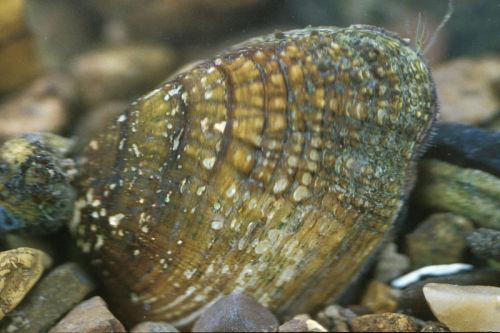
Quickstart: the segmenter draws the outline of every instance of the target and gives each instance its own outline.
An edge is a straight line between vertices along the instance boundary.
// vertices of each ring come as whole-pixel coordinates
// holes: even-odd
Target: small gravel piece
[[[387,332],[391,331],[396,332],[413,332],[417,330],[418,326],[411,318],[403,314],[395,313],[386,313],[382,314],[369,314],[354,318],[351,322],[352,331],[365,332]]]
[[[149,333],[158,332],[180,332],[174,326],[168,323],[164,322],[142,322],[133,327],[130,331],[132,333],[151,332]]]
[[[195,323],[192,330],[194,332],[260,332],[275,331],[278,329],[279,323],[275,316],[269,311],[252,298],[244,295],[236,294],[232,294],[221,298],[205,311],[199,319]]]

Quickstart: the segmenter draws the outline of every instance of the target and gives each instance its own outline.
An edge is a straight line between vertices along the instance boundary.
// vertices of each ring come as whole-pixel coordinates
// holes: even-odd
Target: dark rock
[[[483,129],[456,123],[438,123],[436,126],[436,134],[433,138],[433,144],[426,156],[436,158],[465,167],[483,170],[496,176],[500,176],[500,131]]]
[[[67,263],[59,266],[54,269],[39,282],[35,286],[17,308],[12,311],[5,317],[0,326],[0,332],[45,332],[56,323],[58,319],[68,311],[94,289],[94,284],[86,273],[76,263]]]
[[[387,332],[391,331],[396,332],[413,332],[417,330],[418,326],[411,318],[403,314],[395,313],[386,313],[382,314],[370,314],[354,318],[351,322],[352,331],[363,332]]]
[[[142,322],[133,327],[130,331],[132,333],[149,332],[153,333],[154,332],[179,332],[174,326],[168,323],[164,322]]]
[[[279,325],[278,321],[272,313],[257,302],[252,298],[244,295],[236,294],[232,294],[221,298],[205,311],[199,319],[195,323],[192,330],[194,332],[215,332],[219,331],[226,332],[257,332],[276,331]]]
[[[124,326],[120,323],[108,309],[106,304],[102,298],[98,296],[95,296],[77,305],[61,320],[57,324],[49,330],[49,333],[68,332],[94,333],[107,332],[124,332],[125,330]]]
[[[484,228],[480,228],[468,235],[467,240],[472,252],[477,256],[481,258],[489,259],[500,260],[500,231],[489,229]]]

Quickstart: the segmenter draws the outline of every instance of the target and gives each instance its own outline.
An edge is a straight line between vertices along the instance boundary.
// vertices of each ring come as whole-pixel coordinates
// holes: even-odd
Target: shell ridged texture
[[[198,65],[136,101],[105,133],[91,142],[83,159],[81,193],[73,226],[80,248],[89,253],[108,290],[113,309],[127,321],[164,320],[178,326],[189,324],[208,306],[223,294],[240,293],[250,295],[280,316],[309,311],[335,298],[352,279],[391,226],[413,182],[415,162],[421,151],[437,113],[434,89],[428,68],[419,56],[397,37],[366,27],[335,28],[323,27],[279,33],[251,40]]]

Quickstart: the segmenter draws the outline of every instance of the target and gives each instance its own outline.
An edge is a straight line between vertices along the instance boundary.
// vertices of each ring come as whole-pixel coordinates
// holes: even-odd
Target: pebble
[[[464,168],[434,159],[425,159],[420,161],[419,168],[420,172],[415,193],[415,197],[424,205],[439,211],[447,211],[470,219],[480,226],[497,230],[500,230],[500,205],[498,204],[500,200],[500,179],[488,173],[479,170]]]
[[[473,224],[467,218],[449,213],[438,213],[430,216],[425,220],[419,224],[415,230],[406,236],[407,252],[410,258],[413,268],[416,268],[431,265],[447,264],[457,262],[463,262],[467,246],[466,236],[474,230]]]
[[[161,44],[131,44],[133,45],[110,46],[104,48],[91,50],[76,57],[70,65],[70,70],[77,82],[83,102],[89,105],[95,105],[101,102],[118,99],[130,100],[151,89],[163,80],[176,64],[176,56],[173,50]]]
[[[70,262],[58,266],[48,273],[42,280],[37,283],[20,305],[6,316],[0,325],[0,333],[16,331],[18,333],[25,332],[29,333],[35,331],[41,332],[46,331],[56,323],[58,319],[68,311],[75,305],[84,299],[84,297],[94,290],[94,284],[89,277],[79,265]]]
[[[436,124],[435,130],[436,134],[433,138],[432,145],[424,156],[436,158],[465,167],[473,168],[482,170],[498,177],[500,177],[500,147],[500,130],[478,128],[467,125],[455,123],[445,123],[441,122]]]
[[[385,313],[381,314],[369,314],[354,318],[351,322],[352,331],[363,332],[415,332],[418,327],[417,323],[408,316],[400,313]]]
[[[37,58],[33,41],[33,36],[27,28],[24,19],[25,12],[24,11],[26,1],[22,0],[1,0],[0,5],[0,94],[7,92],[11,92],[27,83],[41,73],[41,66]]]
[[[489,286],[460,286],[448,284],[430,283],[423,286],[423,292],[428,303],[432,311],[438,320],[443,323],[452,331],[500,331],[500,288]]]
[[[67,76],[60,74],[55,74],[42,77],[36,80],[18,94],[8,98],[0,104],[0,143],[12,137],[25,133],[42,132],[61,133],[67,124],[70,117],[70,108],[76,97],[76,88],[72,80]]]
[[[410,268],[410,261],[407,255],[403,254],[397,252],[397,246],[394,242],[390,242],[383,247],[378,256],[377,264],[375,268],[374,279],[381,282],[386,283],[399,276],[405,272]]]
[[[365,306],[372,312],[377,314],[389,312],[395,312],[397,308],[397,298],[401,291],[393,288],[388,285],[378,281],[371,281],[368,286],[361,300],[361,305]]]
[[[142,322],[133,327],[130,331],[132,333],[141,333],[148,332],[152,333],[157,332],[179,332],[174,326],[168,323],[164,322]]]
[[[115,316],[109,311],[105,302],[100,296],[95,296],[77,305],[53,327],[48,331],[49,333],[70,332],[92,333],[109,332],[124,332],[125,328]]]
[[[467,236],[467,240],[468,244],[471,249],[472,253],[480,258],[497,260],[500,260],[500,231],[484,228],[479,228]]]
[[[443,64],[433,69],[433,77],[439,93],[441,120],[448,122],[457,122],[467,124],[478,124],[484,122],[493,117],[499,109],[498,99],[493,89],[493,83],[500,78],[500,61],[494,57],[485,57],[481,58],[460,58]]]
[[[261,332],[274,331],[278,329],[279,325],[278,321],[272,313],[252,298],[245,295],[237,294],[232,294],[221,298],[208,308],[195,323],[192,329],[193,332],[216,332],[220,331],[227,332]]]
[[[317,314],[316,319],[320,324],[328,329],[328,331],[341,332],[350,332],[349,323],[351,320],[357,316],[352,310],[348,309],[336,304],[328,306]]]
[[[327,332],[327,330],[320,324],[316,321],[312,319],[306,314],[300,314],[288,321],[279,326],[278,332]]]
[[[423,286],[429,283],[443,283],[463,285],[485,285],[500,286],[500,271],[489,268],[483,268],[448,276],[432,277],[428,278],[423,281],[417,282],[403,289],[399,298],[398,299],[398,310],[425,320],[429,320],[433,318],[432,314],[428,306],[422,291]]]
[[[22,247],[16,249],[0,252],[0,319],[4,318],[5,314],[14,309],[23,299],[39,279],[44,271],[51,265],[52,259],[46,254],[39,250],[31,248]]]

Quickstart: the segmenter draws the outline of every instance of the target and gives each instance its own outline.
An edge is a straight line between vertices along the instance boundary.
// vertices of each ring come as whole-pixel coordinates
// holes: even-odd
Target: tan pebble
[[[461,286],[448,284],[430,283],[423,286],[423,293],[432,311],[438,320],[446,325],[452,331],[500,331],[500,288],[489,286]]]
[[[399,291],[391,287],[386,284],[376,281],[371,281],[361,301],[361,304],[369,309],[374,313],[379,313],[392,312],[396,311],[397,305],[397,298]]]
[[[351,321],[351,325],[352,331],[365,332],[387,332],[391,331],[400,332],[413,332],[417,330],[418,326],[411,318],[403,314],[395,313],[386,313],[382,314],[370,314],[357,317]]]

